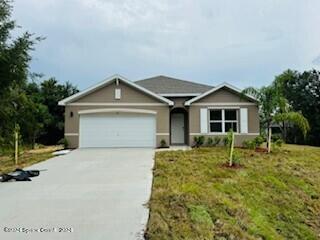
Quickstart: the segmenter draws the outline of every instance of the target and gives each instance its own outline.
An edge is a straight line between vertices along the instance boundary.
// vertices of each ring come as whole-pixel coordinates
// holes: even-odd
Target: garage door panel
[[[86,114],[80,116],[80,147],[84,148],[87,147],[155,147],[155,116],[153,115],[127,113],[109,113],[105,114]]]

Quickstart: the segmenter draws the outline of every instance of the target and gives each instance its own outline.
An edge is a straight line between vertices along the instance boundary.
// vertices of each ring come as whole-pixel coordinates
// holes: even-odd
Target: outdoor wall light
[[[73,112],[71,110],[70,115],[71,119],[73,116]]]

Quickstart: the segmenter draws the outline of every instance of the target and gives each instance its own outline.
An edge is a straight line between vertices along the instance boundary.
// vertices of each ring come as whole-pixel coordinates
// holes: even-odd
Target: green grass
[[[0,156],[0,174],[11,172],[17,168],[23,168],[31,165],[48,159],[53,157],[52,152],[53,152],[62,148],[61,146],[47,146],[32,150],[25,149],[21,152],[20,152],[18,164],[16,167],[13,156],[8,154]]]
[[[227,160],[227,151],[223,147],[194,149],[190,151],[157,152],[154,173],[153,189],[150,204],[150,217],[146,233],[147,239],[249,239],[320,239],[320,148],[291,145],[286,145],[280,150],[271,154],[257,153],[251,150],[236,149],[241,159],[242,169],[232,169],[222,166]]]

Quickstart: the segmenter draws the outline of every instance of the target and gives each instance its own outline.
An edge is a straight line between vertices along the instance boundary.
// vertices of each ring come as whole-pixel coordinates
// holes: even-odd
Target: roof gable
[[[122,81],[128,85],[144,93],[157,99],[170,105],[173,105],[174,103],[168,99],[156,94],[145,88],[133,82],[132,82],[125,78],[117,74],[110,77],[101,82],[86,89],[73,95],[62,100],[57,103],[62,106],[63,106],[74,101],[83,97],[100,89],[112,82],[115,81]]]
[[[185,102],[185,105],[188,106],[189,106],[193,103],[213,93],[218,91],[219,90],[223,88],[226,88],[238,94],[242,95],[246,98],[253,102],[257,102],[257,100],[253,97],[247,94],[243,94],[241,90],[227,83],[223,83],[207,91],[202,94],[191,99]]]
[[[184,80],[177,79],[165,76],[157,76],[155,77],[154,77],[137,81],[135,83],[141,86],[150,90],[151,91],[163,96],[171,96],[175,95],[186,96],[197,96],[213,88],[213,86],[206,85],[188,81]]]

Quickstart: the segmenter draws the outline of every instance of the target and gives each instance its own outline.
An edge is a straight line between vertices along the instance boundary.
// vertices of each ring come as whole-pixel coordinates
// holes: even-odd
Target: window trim
[[[208,111],[209,112],[208,117],[208,125],[209,133],[213,133],[215,134],[219,133],[219,134],[223,133],[227,133],[225,130],[225,123],[237,123],[237,131],[235,131],[235,133],[239,133],[240,126],[239,119],[239,108],[235,107],[236,108],[209,108]],[[225,120],[225,110],[235,110],[236,112],[236,120]],[[211,120],[210,117],[210,111],[217,111],[215,110],[220,110],[221,112],[221,120]],[[222,125],[222,131],[220,132],[212,132],[211,129],[211,123],[221,123]]]

